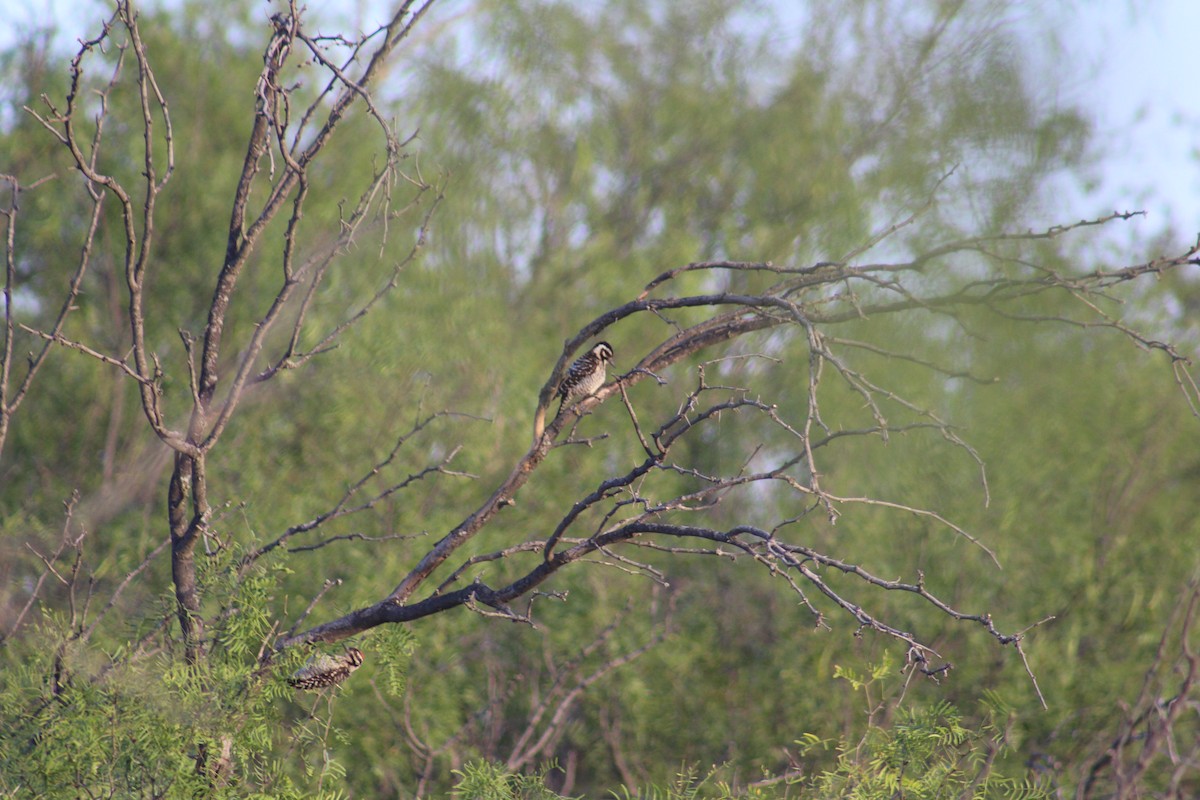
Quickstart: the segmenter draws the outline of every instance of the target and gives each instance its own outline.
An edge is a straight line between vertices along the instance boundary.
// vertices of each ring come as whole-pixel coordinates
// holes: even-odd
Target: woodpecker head
[[[590,352],[602,363],[610,362],[613,358],[614,352],[610,344],[606,342],[602,341],[594,346]]]
[[[364,661],[364,654],[357,648],[351,647],[346,650],[346,656],[347,662],[355,667],[361,666]]]

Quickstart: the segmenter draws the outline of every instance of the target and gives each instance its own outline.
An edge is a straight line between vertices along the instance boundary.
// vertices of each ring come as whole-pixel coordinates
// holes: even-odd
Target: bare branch
[[[67,583],[54,567],[54,563],[70,548],[75,548],[82,537],[71,537],[73,515],[79,499],[77,491],[64,504],[64,522],[59,545],[54,554],[48,557],[41,554],[29,543],[25,543],[27,549],[34,553],[45,566],[34,585],[27,600],[8,631],[0,637],[0,644],[5,644],[21,626],[25,617],[36,600],[47,577],[52,574],[62,583]]]
[[[297,619],[285,635],[290,637],[311,613],[327,592],[333,588],[340,586],[343,583],[341,579],[330,580],[326,579],[321,589],[312,599],[304,611]],[[260,652],[260,663],[264,655]]]
[[[306,352],[299,351],[299,340],[309,308],[332,260],[351,243],[369,208],[366,195],[348,221],[344,221],[338,240],[320,255],[298,269],[289,279],[297,280],[308,272],[313,274],[301,303],[286,350],[274,363],[253,378],[254,383],[267,380],[282,370],[293,369],[303,365],[314,356],[331,350],[342,334],[359,322],[389,293],[396,287],[403,269],[416,260],[425,244],[432,216],[443,198],[443,187],[429,206],[420,225],[413,245],[407,254],[394,265],[389,279],[356,311],[341,321]],[[420,188],[421,193],[434,187],[426,185]],[[381,174],[376,178],[381,181],[385,176]]]
[[[28,368],[20,382],[12,392],[12,365],[15,337],[14,325],[15,313],[13,294],[16,287],[16,235],[21,193],[33,190],[57,176],[51,174],[23,187],[16,176],[0,174],[0,182],[8,183],[10,191],[8,208],[0,208],[0,215],[5,219],[5,278],[3,294],[5,321],[3,347],[0,351],[0,454],[2,454],[12,416],[24,400],[35,377],[49,353],[49,342],[29,359]],[[69,312],[73,309],[86,268],[89,263],[92,244],[100,216],[100,196],[93,194],[93,209],[85,239],[79,264],[70,282],[66,296],[53,326],[53,332],[56,336],[61,331]]]
[[[287,552],[291,553],[310,552],[318,550],[340,541],[354,541],[375,542],[398,541],[412,540],[424,537],[427,533],[423,532],[418,534],[391,534],[380,536],[370,536],[360,533],[355,533],[332,536],[309,545],[288,547]]]
[[[82,343],[71,340],[60,334],[45,332],[20,324],[19,327],[26,332],[50,342],[59,344],[66,348],[75,350],[108,365],[113,366],[129,377],[138,382],[152,387],[156,387],[156,378],[145,378],[126,362],[96,351]]]
[[[453,448],[437,465],[429,466],[382,490],[373,497],[353,506],[347,505],[369,481],[376,477],[393,462],[405,444],[415,435],[423,430],[436,420],[445,417],[461,417],[479,419],[466,414],[444,410],[432,414],[417,422],[412,428],[400,435],[387,456],[373,466],[344,492],[341,498],[328,510],[307,521],[290,527],[275,539],[247,554],[240,562],[243,568],[274,549],[283,545],[294,535],[311,531],[332,520],[371,509],[383,500],[432,474],[443,474],[449,476],[474,478],[470,474],[449,470],[448,466],[461,448]]]
[[[82,630],[79,637],[83,641],[88,641],[100,623],[116,604],[124,590],[128,587],[131,582],[146,570],[170,543],[169,537],[165,539],[147,554],[141,563],[127,574],[113,590],[107,602],[103,608],[94,618],[86,630]]]

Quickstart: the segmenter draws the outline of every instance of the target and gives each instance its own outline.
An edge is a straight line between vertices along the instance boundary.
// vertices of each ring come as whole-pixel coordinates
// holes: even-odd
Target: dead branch
[[[448,417],[476,418],[457,412],[443,410],[430,415],[419,421],[410,429],[399,436],[387,456],[375,464],[360,478],[351,485],[331,508],[307,521],[290,527],[275,539],[248,553],[242,560],[241,567],[245,567],[276,548],[286,544],[294,535],[312,531],[330,521],[371,509],[387,498],[432,474],[442,474],[448,476],[474,478],[471,474],[449,470],[448,466],[462,448],[455,447],[438,464],[429,466],[382,490],[372,497],[352,506],[348,505],[369,481],[379,476],[394,460],[407,442],[437,419]],[[302,550],[315,548],[297,548]]]
[[[47,578],[52,575],[62,584],[67,585],[68,581],[59,573],[55,565],[68,549],[76,550],[81,545],[82,537],[72,535],[74,513],[79,499],[77,492],[64,503],[64,520],[60,542],[53,554],[46,556],[40,553],[26,541],[26,547],[45,565],[33,586],[29,597],[7,632],[0,636],[0,645],[6,643],[21,626],[27,613],[36,601]]]
[[[1138,695],[1130,705],[1123,704],[1125,713],[1118,725],[1116,734],[1106,748],[1092,760],[1077,789],[1076,800],[1100,796],[1129,800],[1145,795],[1144,778],[1155,764],[1171,771],[1171,784],[1178,788],[1190,774],[1194,779],[1197,769],[1196,755],[1199,751],[1194,721],[1199,702],[1196,694],[1200,688],[1200,651],[1193,642],[1200,605],[1200,575],[1194,575],[1182,589],[1177,602],[1166,625],[1151,663],[1147,668]],[[1162,796],[1181,797],[1177,792]],[[1179,748],[1187,746],[1186,754]]]

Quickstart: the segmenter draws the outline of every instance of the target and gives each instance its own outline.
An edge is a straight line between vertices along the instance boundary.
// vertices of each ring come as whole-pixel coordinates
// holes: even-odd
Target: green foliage
[[[405,694],[410,663],[417,646],[417,639],[408,627],[395,625],[378,627],[369,638],[371,651],[376,657],[376,673],[389,695],[399,698]]]
[[[860,739],[833,742],[809,732],[795,742],[801,762],[823,752],[837,752],[835,765],[793,782],[801,789],[799,796],[832,800],[881,800],[898,796],[923,799],[942,798],[1020,798],[1030,800],[1053,797],[1052,788],[1019,771],[1008,775],[1001,769],[1013,752],[1013,732],[1017,722],[1017,714],[994,694],[988,694],[979,713],[969,720],[945,699],[911,707],[902,699],[884,699],[897,691],[898,678],[888,657],[864,674],[839,667],[836,671],[864,701],[871,723]]]
[[[1036,800],[1055,796],[1052,788],[1027,778],[994,775],[994,760],[1007,754],[1009,750],[1005,728],[1012,720],[998,716],[989,707],[979,728],[964,727],[962,715],[945,701],[920,709],[902,709],[890,726],[872,726],[862,741],[852,747],[843,742],[839,747],[840,754],[835,768],[808,779],[800,796],[833,800],[882,800],[899,796],[921,800],[944,798],[996,798]],[[810,740],[800,740],[801,753],[809,751],[815,744]]]
[[[205,571],[205,594],[220,610],[207,659],[193,666],[182,660],[168,639],[166,650],[148,648],[146,642],[127,641],[105,656],[80,643],[79,632],[62,617],[45,616],[34,641],[40,649],[7,647],[0,693],[0,716],[9,721],[0,732],[0,792],[51,798],[115,792],[123,797],[338,797],[345,768],[329,755],[330,740],[342,736],[329,719],[306,718],[285,723],[284,713],[295,694],[282,680],[295,666],[287,659],[264,673],[255,661],[270,630],[263,624],[283,571],[264,561],[238,575],[236,553],[228,552]],[[297,764],[279,760],[275,755],[283,741],[300,756]],[[173,604],[166,602],[147,619],[170,617]]]
[[[459,779],[454,792],[454,797],[473,800],[560,800],[563,796],[555,793],[545,786],[546,772],[553,767],[548,767],[538,774],[530,775],[523,775],[507,772],[498,765],[485,761],[479,761],[468,764],[461,770],[454,771]]]
[[[977,800],[1045,800],[1054,796],[1053,788],[1027,777],[1007,777],[995,773],[996,765],[1010,754],[1009,731],[1014,721],[1012,711],[994,698],[984,707],[983,723],[977,729],[965,727],[963,716],[944,700],[922,709],[900,709],[892,722],[871,726],[864,737],[855,743],[829,741],[808,733],[795,742],[800,763],[818,751],[835,751],[838,757],[832,768],[804,778],[802,767],[784,779],[768,779],[745,786],[728,779],[728,764],[702,771],[687,764],[667,784],[636,787],[623,786],[610,793],[620,800],[767,800],[800,796],[812,800],[889,800],[899,797],[927,800],[970,798]],[[455,796],[504,800],[560,797],[545,786],[552,766],[530,775],[513,775],[492,762],[476,761],[461,770]],[[856,686],[857,693],[877,679],[873,678]]]
[[[628,787],[623,787],[610,793],[621,800],[693,800],[766,800],[790,796],[798,782],[794,780],[775,782],[769,781],[760,786],[736,787],[721,777],[729,770],[723,766],[713,767],[704,773],[693,766],[683,766],[671,781],[663,785],[651,785],[632,790]]]

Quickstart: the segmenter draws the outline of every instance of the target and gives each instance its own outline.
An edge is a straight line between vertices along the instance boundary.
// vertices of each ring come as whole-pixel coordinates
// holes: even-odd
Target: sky
[[[1064,220],[1090,217],[1116,210],[1145,210],[1148,218],[1141,222],[1146,236],[1170,227],[1181,242],[1193,242],[1200,231],[1200,83],[1194,63],[1195,37],[1200,28],[1200,0],[1032,0],[1039,14],[1049,14],[1054,20],[1066,57],[1057,68],[1065,71],[1046,84],[1058,87],[1060,103],[1078,103],[1094,114],[1098,139],[1108,156],[1097,176],[1098,183],[1090,193],[1064,193]],[[49,17],[57,20],[69,40],[80,36],[80,26],[95,18],[101,5],[89,0],[51,0],[36,11],[28,0],[0,0],[0,42],[0,48],[10,44],[16,30]],[[466,0],[447,0],[450,6],[467,5]],[[773,0],[781,5],[794,0]],[[350,0],[356,4],[370,0]]]
[[[1133,0],[1081,1],[1067,17],[1078,27],[1063,34],[1071,62],[1080,67],[1079,84],[1069,85],[1069,100],[1078,100],[1095,114],[1097,132],[1110,155],[1099,186],[1090,200],[1102,209],[1102,199],[1112,198],[1111,205],[1146,210],[1147,222],[1157,227],[1171,225],[1189,242],[1200,232],[1200,83],[1195,64],[1195,37],[1200,28],[1200,1],[1180,0],[1140,3]]]

